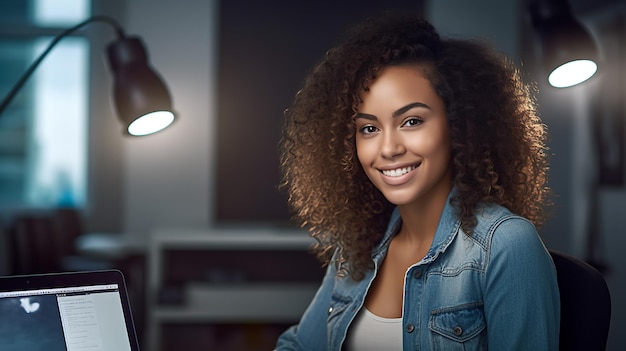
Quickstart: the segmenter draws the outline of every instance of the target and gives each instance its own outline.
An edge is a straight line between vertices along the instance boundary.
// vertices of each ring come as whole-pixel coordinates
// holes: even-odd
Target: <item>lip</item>
[[[417,163],[389,166],[378,168],[379,173],[383,182],[388,185],[392,185],[395,186],[404,184],[411,180],[416,175],[416,171],[423,163],[419,162]],[[385,175],[382,171],[400,170],[398,169],[413,168],[404,174],[399,176],[393,176]]]

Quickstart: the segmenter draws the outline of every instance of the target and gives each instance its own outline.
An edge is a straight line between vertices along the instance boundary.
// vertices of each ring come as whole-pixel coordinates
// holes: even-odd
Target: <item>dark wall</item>
[[[217,162],[216,167],[217,180],[216,191],[217,223],[234,222],[277,224],[283,225],[288,223],[289,217],[286,196],[277,190],[279,179],[278,143],[284,110],[288,107],[307,74],[330,47],[338,43],[349,27],[365,17],[387,10],[398,9],[422,13],[424,3],[419,0],[397,0],[381,2],[324,0],[315,2],[281,1],[230,0],[221,2],[220,10],[218,67],[219,71],[218,98]]]

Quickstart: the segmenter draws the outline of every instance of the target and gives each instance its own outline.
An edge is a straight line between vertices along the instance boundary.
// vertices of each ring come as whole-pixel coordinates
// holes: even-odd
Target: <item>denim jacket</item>
[[[494,350],[498,351],[517,350],[558,350],[560,314],[560,302],[555,267],[533,224],[498,205],[490,204],[481,206],[477,214],[477,224],[471,237],[463,232],[452,205],[447,201],[443,211],[430,249],[424,258],[410,267],[405,274],[403,314],[403,350]],[[363,305],[366,294],[387,251],[390,241],[400,228],[401,220],[397,209],[392,215],[388,228],[381,242],[372,253],[375,269],[368,271],[362,281],[355,281],[350,276],[344,277],[337,276],[337,266],[333,261],[329,264],[320,288],[298,324],[285,331],[278,340],[276,350],[342,350],[349,326]]]

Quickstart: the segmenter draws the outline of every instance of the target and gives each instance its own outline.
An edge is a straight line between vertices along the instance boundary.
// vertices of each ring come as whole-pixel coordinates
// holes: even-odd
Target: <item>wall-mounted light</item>
[[[92,22],[102,22],[107,23],[113,27],[117,34],[117,39],[107,46],[107,56],[114,80],[113,99],[119,118],[125,125],[125,134],[136,136],[148,135],[159,131],[169,126],[177,118],[172,108],[172,100],[167,88],[161,79],[149,64],[147,54],[140,38],[136,37],[127,37],[118,23],[112,18],[101,16],[94,16],[64,31],[54,38],[41,55],[37,58],[20,78],[0,104],[0,116],[27,80],[37,68],[43,60],[61,39]]]
[[[529,9],[533,25],[536,30],[540,40],[542,50],[543,66],[548,74],[548,81],[552,86],[560,88],[573,86],[581,83],[589,79],[597,72],[599,56],[597,47],[591,35],[587,30],[574,16],[567,0],[530,0]]]

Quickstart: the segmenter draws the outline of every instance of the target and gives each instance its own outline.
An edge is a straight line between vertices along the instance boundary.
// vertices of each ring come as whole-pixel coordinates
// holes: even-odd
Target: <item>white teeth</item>
[[[382,170],[382,172],[385,176],[394,177],[398,177],[403,175],[411,171],[417,167],[413,166],[409,166],[411,167],[397,168],[399,169],[389,170]]]

